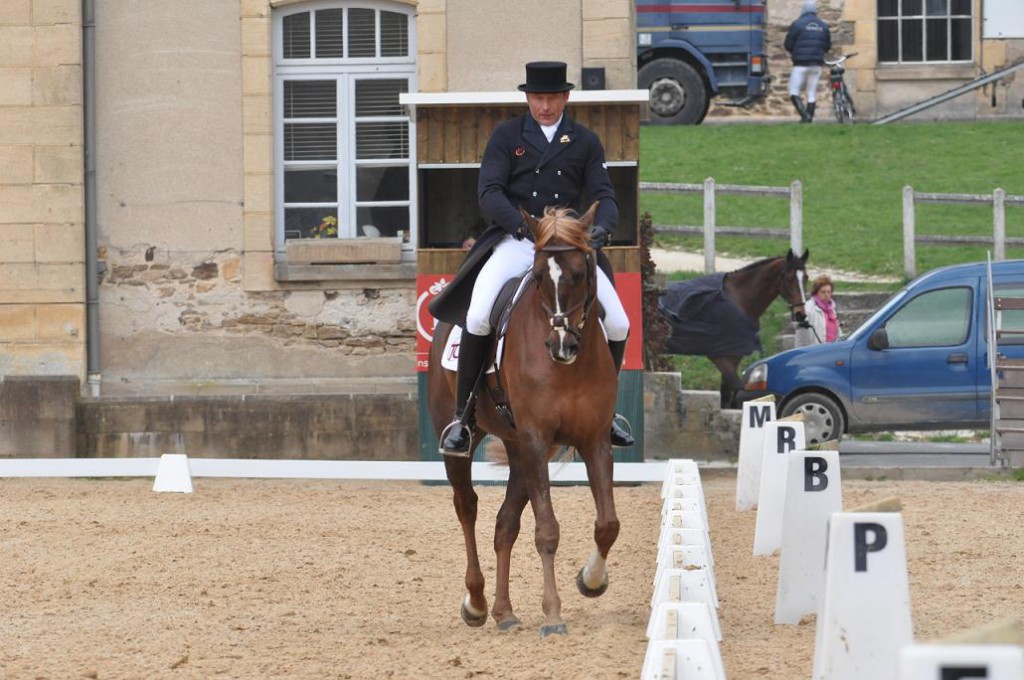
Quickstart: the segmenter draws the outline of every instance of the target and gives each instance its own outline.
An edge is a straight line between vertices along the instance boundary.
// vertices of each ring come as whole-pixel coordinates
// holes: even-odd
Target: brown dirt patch
[[[524,629],[500,635],[492,623],[470,630],[459,618],[465,552],[447,486],[400,483],[197,479],[193,495],[153,493],[151,480],[1,480],[3,579],[0,591],[0,669],[5,677],[75,678],[296,677],[339,678],[636,678],[644,657],[661,502],[657,484],[616,488],[616,499],[623,530],[610,558],[610,588],[604,597],[589,601],[575,591],[574,575],[590,551],[594,508],[587,488],[562,486],[553,492],[562,538],[557,560],[568,637],[539,640],[541,578],[528,511],[513,558],[512,597]],[[852,507],[897,494],[903,501],[915,636],[925,641],[1024,611],[1024,536],[1019,523],[1024,504],[1024,483],[845,482],[844,507]],[[734,477],[705,478],[724,638],[721,647],[729,678],[807,678],[811,673],[815,625],[773,626],[778,557],[752,557],[755,512],[736,513]],[[493,522],[503,489],[482,486],[480,540],[488,593],[494,592]]]

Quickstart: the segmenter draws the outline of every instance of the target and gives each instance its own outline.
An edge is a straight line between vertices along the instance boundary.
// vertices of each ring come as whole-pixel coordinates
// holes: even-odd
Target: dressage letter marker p
[[[824,568],[829,519],[833,514],[842,510],[842,503],[839,456],[837,451],[796,451],[790,454],[784,509],[775,618],[775,624],[798,624],[803,617],[818,610],[824,579]]]
[[[775,420],[775,405],[773,401],[752,400],[744,403],[740,434],[737,469],[736,510],[740,511],[753,509],[758,505],[758,491],[763,453],[764,429],[769,422]]]
[[[896,512],[839,512],[832,515],[829,524],[824,590],[818,609],[813,679],[818,680],[896,680],[901,650],[913,642],[908,578],[902,516]]]

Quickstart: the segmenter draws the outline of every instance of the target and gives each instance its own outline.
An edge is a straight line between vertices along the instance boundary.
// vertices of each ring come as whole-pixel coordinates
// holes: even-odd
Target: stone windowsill
[[[395,264],[296,264],[285,262],[274,264],[275,279],[280,282],[346,282],[391,281],[398,282],[415,280],[417,267],[415,262],[403,262]]]
[[[896,65],[892,65],[880,65],[875,72],[876,79],[880,81],[946,80],[972,80],[978,75],[974,64]]]

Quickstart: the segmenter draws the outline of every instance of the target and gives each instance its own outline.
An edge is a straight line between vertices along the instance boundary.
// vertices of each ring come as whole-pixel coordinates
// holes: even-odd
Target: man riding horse
[[[564,112],[573,84],[566,82],[566,64],[562,62],[534,62],[526,64],[526,82],[517,88],[526,93],[529,112],[499,125],[492,133],[483,156],[478,185],[479,205],[492,224],[477,240],[455,278],[428,306],[434,317],[464,327],[459,348],[454,421],[442,432],[439,449],[444,455],[470,456],[473,410],[470,397],[483,370],[490,344],[492,306],[506,281],[531,268],[534,258],[532,235],[519,209],[540,218],[547,206],[567,206],[579,212],[584,195],[599,203],[591,235],[591,245],[597,249],[607,244],[619,212],[605,162],[603,146],[595,133],[570,119]],[[616,369],[621,368],[630,323],[611,281],[611,266],[603,252],[599,254],[598,297],[604,312],[604,327]],[[612,421],[611,437],[613,446],[632,446],[634,438]]]

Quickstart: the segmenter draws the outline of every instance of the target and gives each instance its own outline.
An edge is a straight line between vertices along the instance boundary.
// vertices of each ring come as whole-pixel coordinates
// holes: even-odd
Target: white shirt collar
[[[550,144],[553,139],[556,132],[564,115],[564,113],[555,123],[549,126],[540,125],[542,131]]]

